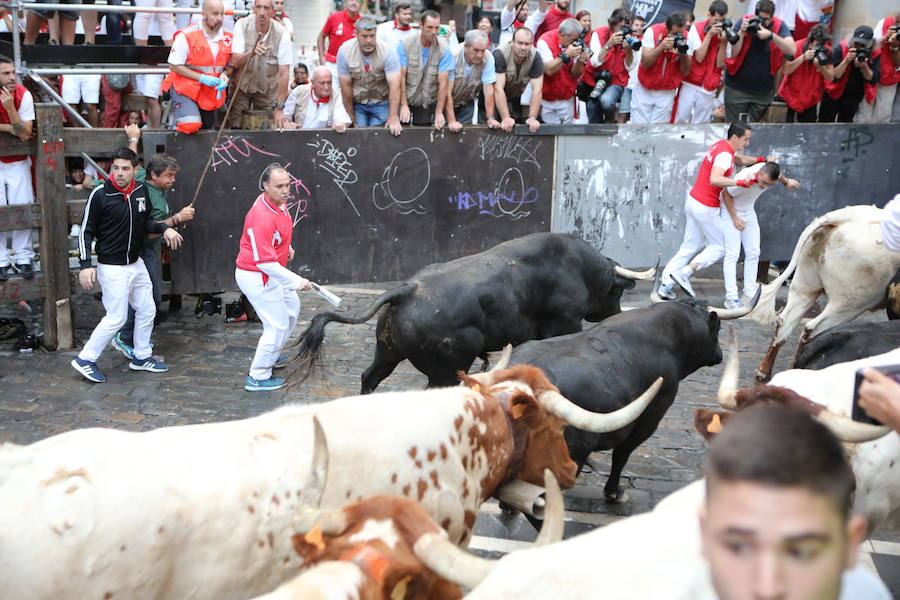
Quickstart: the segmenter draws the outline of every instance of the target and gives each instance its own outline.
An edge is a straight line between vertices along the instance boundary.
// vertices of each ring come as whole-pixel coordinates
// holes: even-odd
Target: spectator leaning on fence
[[[33,97],[25,87],[16,83],[14,63],[8,58],[0,54],[0,132],[14,136],[24,141],[31,138],[35,116]],[[9,205],[29,204],[34,202],[31,173],[31,159],[25,155],[0,157],[0,206]],[[0,232],[0,281],[6,281],[9,276],[11,258],[7,251],[7,239],[12,239],[12,257],[24,278],[31,279],[34,275],[32,264],[34,256],[31,244],[31,229],[25,229],[9,232]]]
[[[352,121],[346,110],[340,94],[333,91],[333,82],[328,67],[321,66],[314,69],[310,85],[297,86],[288,97],[285,109],[290,120],[285,127],[289,129],[318,129],[330,127],[342,134]]]
[[[371,17],[363,17],[356,22],[356,37],[343,44],[338,52],[337,64],[340,81],[340,95],[347,113],[352,116],[354,124],[358,127],[369,127],[387,125],[393,135],[400,135],[399,109],[401,89],[399,60],[394,47],[376,39],[376,23]]]
[[[896,94],[898,83],[900,83],[900,9],[894,15],[883,18],[876,25],[874,31],[875,43],[879,45],[881,50],[880,59],[880,72],[871,122],[880,123],[900,121],[900,95]]]
[[[201,24],[190,26],[176,35],[168,60],[170,72],[163,84],[163,90],[171,89],[171,103],[177,130],[189,134],[202,128],[209,129],[215,127],[215,111],[224,104],[229,80],[226,70],[232,51],[232,34],[222,31],[224,9],[221,0],[203,0]]]
[[[496,76],[495,89],[495,104],[501,119],[501,127],[504,131],[511,132],[515,123],[526,123],[533,134],[540,126],[539,116],[541,105],[544,67],[542,58],[533,45],[533,33],[527,27],[520,27],[515,32],[512,39],[508,42],[500,45],[494,52]],[[527,87],[531,88],[531,100],[524,115],[522,112],[521,95]]]
[[[826,94],[822,98],[819,113],[819,122],[853,122],[859,111],[863,112],[861,120],[868,121],[871,117],[872,105],[875,100],[880,73],[880,49],[874,45],[874,34],[871,27],[863,25],[856,28],[850,41],[843,40],[832,49],[832,61],[835,66],[833,73],[834,79],[825,83]]]
[[[626,43],[622,28],[630,23],[631,13],[626,9],[621,7],[614,9],[607,21],[609,25],[598,27],[594,32],[589,45],[593,53],[580,79],[594,91],[597,81],[597,75],[608,73],[608,80],[604,79],[607,85],[598,96],[593,91],[586,103],[590,123],[611,123],[615,121],[616,107],[629,80],[629,69],[635,59],[633,48]]]
[[[542,122],[549,124],[571,124],[573,120],[575,96],[578,81],[589,58],[588,49],[576,43],[582,31],[582,25],[572,17],[561,22],[558,29],[544,34],[537,44],[537,50],[543,60],[544,68],[544,80],[542,89],[541,112]]]
[[[406,2],[401,2],[394,5],[393,19],[387,21],[377,26],[376,36],[378,40],[384,42],[392,49],[396,49],[396,45],[408,37],[418,35],[419,31],[411,26],[412,18],[412,12],[411,5]]]
[[[317,47],[320,64],[325,65],[332,73],[336,84],[338,76],[336,62],[339,48],[346,41],[354,37],[355,33],[354,25],[360,17],[360,0],[346,0],[344,10],[332,13],[327,19],[317,38]]]
[[[826,82],[833,78],[834,66],[830,59],[830,43],[831,37],[826,26],[818,23],[809,32],[809,38],[799,39],[795,42],[794,59],[786,61],[783,68],[784,75],[777,94],[784,100],[788,108],[785,122],[802,122],[809,123],[817,121],[819,104],[822,98]],[[820,55],[824,50],[825,56]]]
[[[685,34],[688,15],[682,12],[676,12],[667,16],[666,22],[653,25],[646,29],[642,42],[642,51],[637,80],[630,102],[632,124],[667,123],[671,120],[675,96],[683,78],[690,71],[691,61]],[[679,43],[676,47],[676,39]]]
[[[414,125],[426,125],[433,124],[436,129],[442,129],[446,123],[444,112],[449,87],[454,71],[453,57],[445,41],[439,37],[440,17],[435,11],[425,10],[421,17],[421,34],[404,39],[397,47],[397,51],[401,69],[400,121],[404,123],[408,122]]]
[[[726,59],[725,98],[726,120],[730,122],[739,121],[744,113],[750,122],[761,121],[773,99],[775,78],[787,56],[790,60],[795,49],[795,42],[787,25],[774,15],[776,5],[770,0],[761,0],[757,3],[755,16],[760,22],[750,27],[750,16],[746,15],[742,18],[737,44],[730,45],[730,57]]]
[[[500,124],[496,117],[495,109],[494,84],[497,80],[493,54],[489,51],[490,41],[485,32],[477,28],[466,32],[463,45],[454,51],[455,70],[453,83],[447,105],[448,128],[454,132],[458,132],[464,124],[472,124],[480,91],[484,96],[485,113],[480,116],[479,122],[486,122],[491,129],[499,128]]]
[[[707,19],[693,24],[688,34],[689,54],[691,58],[691,68],[682,81],[678,98],[675,123],[706,123],[710,122],[717,95],[721,86],[727,46],[726,34],[721,23],[727,15],[728,5],[722,0],[714,0],[709,7]]]
[[[252,15],[236,21],[232,52],[232,66],[243,72],[235,77],[238,82],[229,121],[232,128],[241,128],[244,114],[251,110],[273,111],[273,128],[282,129],[288,121],[284,112],[292,62],[292,48],[289,36],[283,26],[272,19],[273,9],[272,0],[254,0]]]
[[[505,5],[500,14],[499,27],[500,31],[499,36],[498,46],[506,43],[511,40],[515,31],[521,27],[527,27],[534,35],[546,16],[548,9],[547,0],[538,0],[538,10],[530,14],[527,0],[507,0]]]

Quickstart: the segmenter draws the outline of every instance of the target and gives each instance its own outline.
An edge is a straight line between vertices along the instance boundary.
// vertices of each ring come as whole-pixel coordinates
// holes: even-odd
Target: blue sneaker
[[[250,391],[273,391],[282,388],[285,383],[285,379],[272,377],[264,380],[255,379],[248,375],[245,381],[245,390]]]
[[[125,357],[131,360],[134,359],[134,350],[133,346],[124,341],[121,333],[117,333],[114,337],[112,341],[113,347],[120,351]]]
[[[129,365],[130,370],[145,371],[156,373],[165,372],[169,370],[169,367],[160,361],[156,360],[152,356],[144,359],[133,358]]]
[[[95,363],[75,357],[69,364],[84,377],[89,380],[96,383],[101,383],[106,382],[107,378],[97,367]]]

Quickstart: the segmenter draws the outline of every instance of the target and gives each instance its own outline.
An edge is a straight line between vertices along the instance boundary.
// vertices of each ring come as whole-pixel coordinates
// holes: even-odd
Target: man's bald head
[[[224,6],[222,0],[203,0],[201,7],[202,11],[203,27],[210,33],[217,33],[221,27],[224,17]]]
[[[333,76],[331,71],[327,67],[321,66],[315,69],[310,80],[312,85],[313,90],[317,98],[323,98],[330,97],[332,92],[332,80]]]

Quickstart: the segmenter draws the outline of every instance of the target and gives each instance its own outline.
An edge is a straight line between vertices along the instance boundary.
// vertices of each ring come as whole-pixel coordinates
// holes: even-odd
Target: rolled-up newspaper
[[[336,295],[325,288],[314,282],[310,282],[312,289],[319,295],[327,301],[336,307],[340,307],[342,299]]]

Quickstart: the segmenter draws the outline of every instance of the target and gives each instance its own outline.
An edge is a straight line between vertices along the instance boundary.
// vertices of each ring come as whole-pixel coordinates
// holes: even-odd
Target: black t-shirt
[[[847,83],[841,98],[862,100],[865,92],[864,85],[866,82],[863,76],[862,70],[856,67],[855,60],[847,66]],[[880,57],[869,61],[869,65],[873,72],[873,79],[867,83],[878,84],[880,73]],[[832,51],[832,63],[836,66],[842,62],[843,58],[843,48],[839,44]]]
[[[543,60],[538,52],[535,52],[534,58],[531,67],[528,78],[531,79],[539,78],[544,72]],[[498,49],[493,51],[495,62],[495,73],[506,73],[507,66],[505,59],[501,50]],[[521,65],[517,65],[516,72],[518,76],[521,66]]]
[[[769,93],[772,89],[774,84],[774,77],[771,73],[771,40],[762,40],[755,36],[744,39],[745,44],[749,38],[751,44],[739,69],[734,76],[726,72],[725,79],[725,85],[748,94],[760,95]],[[780,37],[786,38],[791,36],[791,30],[782,22],[780,29],[777,33]],[[786,60],[792,60],[793,56],[787,55]]]

